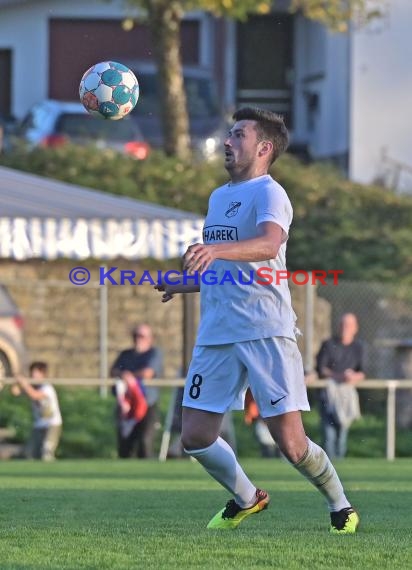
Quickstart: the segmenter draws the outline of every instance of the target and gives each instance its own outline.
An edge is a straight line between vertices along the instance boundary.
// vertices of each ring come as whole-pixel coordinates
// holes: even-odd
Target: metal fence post
[[[304,368],[307,373],[313,370],[313,348],[314,326],[314,302],[315,286],[308,282],[305,288],[305,311],[304,334]]]
[[[396,445],[396,429],[395,425],[396,419],[396,382],[388,382],[387,410],[387,439],[386,458],[391,461],[395,459]]]
[[[100,377],[101,381],[100,386],[100,393],[101,397],[107,397],[108,390],[107,386],[108,370],[108,291],[107,286],[101,285],[99,288],[99,302],[100,306],[99,317],[99,335],[100,367]]]

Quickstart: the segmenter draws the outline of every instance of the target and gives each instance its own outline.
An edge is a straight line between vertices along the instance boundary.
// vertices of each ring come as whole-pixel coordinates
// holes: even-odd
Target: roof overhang
[[[50,259],[63,258],[83,259],[87,258],[110,259],[121,257],[132,259],[152,258],[162,260],[180,257],[190,244],[201,241],[204,219],[200,216],[179,210],[77,186],[0,167],[0,257],[21,260],[36,258]]]

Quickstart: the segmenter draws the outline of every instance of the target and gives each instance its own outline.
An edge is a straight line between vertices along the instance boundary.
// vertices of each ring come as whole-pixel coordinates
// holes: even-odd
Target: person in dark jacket
[[[117,409],[118,415],[118,451],[119,457],[131,457],[135,452],[138,458],[148,458],[153,457],[154,453],[153,445],[158,414],[157,404],[159,393],[158,388],[152,387],[144,387],[144,381],[162,376],[163,362],[162,352],[154,344],[154,339],[151,327],[144,323],[133,328],[132,335],[134,346],[121,352],[115,361],[111,369],[111,376],[116,377],[122,381],[116,383],[115,389],[118,405]],[[130,410],[122,409],[122,400],[129,393],[136,405],[139,399],[139,412],[136,407],[136,415]],[[141,417],[144,406],[141,400],[143,395],[146,402],[146,413]],[[133,382],[137,384],[138,390],[132,390]]]
[[[320,406],[322,441],[323,446],[330,458],[346,456],[348,432],[352,421],[360,417],[359,402],[357,391],[355,387],[357,383],[365,378],[364,367],[364,344],[356,338],[359,329],[357,318],[353,313],[346,313],[341,316],[339,334],[323,342],[317,357],[317,371],[320,379],[328,379],[327,388],[321,391]]]

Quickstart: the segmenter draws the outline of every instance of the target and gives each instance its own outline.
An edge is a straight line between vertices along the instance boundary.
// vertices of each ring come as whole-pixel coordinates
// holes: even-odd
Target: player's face
[[[355,337],[358,331],[358,324],[356,316],[350,313],[349,313],[342,316],[340,326],[340,331],[342,339],[351,340]]]
[[[36,368],[34,368],[31,373],[31,378],[37,380],[43,380],[45,377],[45,375],[43,371]]]
[[[135,344],[136,350],[139,352],[143,352],[147,350],[151,347],[153,339],[151,329],[145,325],[141,325],[133,332],[133,336]]]
[[[224,143],[225,153],[225,158],[224,165],[230,174],[246,170],[253,167],[257,158],[258,148],[257,132],[255,128],[255,121],[249,120],[242,120],[236,122],[231,129],[227,138]]]

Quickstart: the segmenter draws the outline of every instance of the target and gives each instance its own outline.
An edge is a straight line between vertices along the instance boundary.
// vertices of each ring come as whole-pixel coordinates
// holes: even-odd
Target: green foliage
[[[377,0],[372,4],[367,0],[329,0],[325,2],[325,0],[292,0],[290,10],[293,12],[300,10],[307,18],[317,21],[325,25],[334,31],[341,32],[347,31],[349,21],[354,21],[359,25],[363,25],[376,18],[382,17],[384,9],[386,8],[386,0]]]
[[[214,184],[226,179],[224,171],[207,164],[196,164],[191,167],[182,161],[154,151],[147,161],[139,161],[119,154],[111,150],[97,151],[94,147],[84,148],[72,144],[55,149],[36,149],[29,153],[21,149],[12,155],[0,156],[0,164],[83,186],[160,204],[171,207],[175,207],[201,213],[206,213],[208,195]]]
[[[247,18],[248,14],[254,13],[263,14],[270,12],[273,3],[272,0],[187,0],[183,0],[182,3],[186,10],[200,9],[211,13],[217,16],[229,17],[242,20]]]
[[[381,17],[385,8],[386,0],[375,0],[372,6],[368,0],[327,0],[291,0],[290,11],[295,12],[301,11],[307,18],[320,22],[334,31],[342,32],[347,30],[348,21],[354,20],[359,24],[364,24],[375,18]],[[272,9],[276,10],[278,2],[274,0],[175,0],[171,2],[167,0],[127,0],[129,5],[146,9],[149,2],[165,5],[165,9],[171,5],[180,10],[181,14],[193,10],[203,10],[218,16],[228,17],[241,20],[246,19],[248,15],[253,13],[262,14],[268,14]]]
[[[410,282],[412,271],[412,235],[410,231],[412,216],[412,198],[403,196],[398,196],[389,190],[374,186],[366,186],[349,182],[330,166],[315,164],[305,167],[298,164],[296,160],[290,157],[284,157],[274,169],[274,175],[287,190],[294,207],[294,222],[288,249],[289,264],[291,269],[340,269],[344,271],[344,278],[353,280]]]
[[[57,452],[57,458],[84,458],[103,457],[108,458],[116,456],[114,409],[114,401],[113,397],[101,398],[96,389],[80,388],[55,388],[57,389],[63,420],[63,428],[62,437]],[[1,394],[0,421],[0,427],[14,428],[16,432],[15,442],[25,443],[30,435],[32,425],[31,406],[29,399],[23,396],[17,398],[12,396],[6,388]]]
[[[116,440],[114,414],[114,397],[101,398],[96,389],[84,388],[57,387],[58,394],[64,423],[61,441],[56,456],[61,459],[78,458],[116,458]],[[349,435],[348,457],[384,457],[386,436],[385,414],[375,415],[365,413],[361,419],[353,424]],[[0,427],[12,428],[16,430],[15,442],[24,443],[30,435],[32,420],[29,400],[23,396],[16,398],[11,395],[8,389],[4,389],[1,396],[0,417]],[[260,452],[252,427],[245,425],[241,411],[234,414],[238,452],[241,457],[260,457]],[[305,428],[309,436],[316,442],[320,442],[319,418],[315,403],[312,412],[303,414]],[[409,430],[397,430],[397,457],[412,457],[412,444]],[[166,416],[171,394],[170,390],[162,390],[159,404],[162,425]],[[156,449],[160,448],[161,430],[157,433]]]
[[[58,391],[60,404],[64,423],[61,442],[59,449],[59,456],[66,458],[116,457],[116,450],[115,417],[114,412],[115,406],[113,397],[101,398],[96,389],[76,388],[60,388]]]
[[[242,20],[246,19],[247,15],[251,13],[265,14],[271,11],[272,0],[204,0],[126,0],[131,7],[138,7],[148,11],[155,6],[157,10],[172,10],[180,13],[182,17],[184,13],[195,10],[202,10],[213,14],[217,16],[229,17]]]
[[[412,283],[412,234],[410,230],[412,217],[412,198],[403,196],[398,196],[389,190],[374,186],[364,186],[349,182],[331,166],[316,164],[306,166],[287,154],[272,168],[272,174],[287,190],[294,208],[294,221],[288,246],[288,265],[291,270],[343,269],[345,279]],[[227,175],[221,162],[189,164],[155,151],[146,161],[137,161],[109,150],[99,152],[92,148],[67,146],[55,149],[36,149],[29,153],[22,151],[0,157],[0,164],[68,182],[171,207],[175,207],[204,215],[207,210],[208,197],[211,190],[227,181]]]

